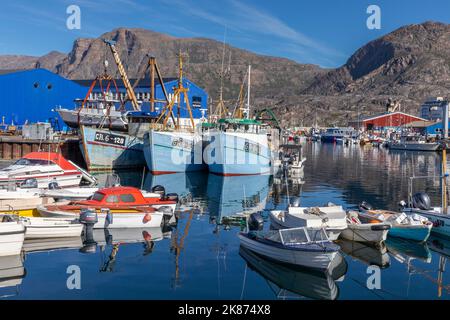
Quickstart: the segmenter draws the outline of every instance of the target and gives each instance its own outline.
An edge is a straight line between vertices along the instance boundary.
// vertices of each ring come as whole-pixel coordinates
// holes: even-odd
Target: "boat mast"
[[[250,108],[250,97],[251,79],[251,65],[249,65],[248,68],[248,90],[247,103],[245,111],[246,115],[247,120],[248,119],[250,115],[249,116]]]
[[[448,128],[449,109],[448,100],[443,103],[444,110],[443,125],[443,139],[442,162],[442,196],[441,194],[442,200],[442,212],[443,214],[447,214],[447,188],[446,184],[447,176],[446,168],[447,166],[446,152],[448,135]]]

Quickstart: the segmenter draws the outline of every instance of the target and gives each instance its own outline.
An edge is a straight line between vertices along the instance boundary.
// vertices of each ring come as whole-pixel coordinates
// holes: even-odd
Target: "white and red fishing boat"
[[[145,197],[141,190],[133,187],[124,187],[120,186],[101,189],[96,192],[90,199],[81,201],[76,201],[61,205],[55,204],[38,206],[39,213],[44,217],[77,218],[86,210],[91,210],[96,212],[98,216],[98,221],[94,226],[95,229],[100,228],[122,228],[159,226],[163,221],[170,221],[176,209],[178,198],[177,194],[161,194],[161,198],[149,197]]]
[[[60,154],[52,152],[31,152],[11,165],[1,170],[0,171],[0,184],[7,184],[13,182],[20,184],[29,179],[35,179],[37,182],[37,188],[47,188],[51,182],[56,182],[60,187],[78,186],[83,176],[83,174],[79,168],[74,164],[66,159]]]

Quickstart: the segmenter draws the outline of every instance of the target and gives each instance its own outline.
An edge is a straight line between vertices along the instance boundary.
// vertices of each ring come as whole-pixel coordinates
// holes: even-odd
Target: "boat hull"
[[[63,120],[69,127],[74,128],[78,128],[82,125],[102,127],[109,128],[115,130],[126,130],[127,126],[127,123],[119,112],[114,112],[118,114],[111,115],[107,115],[99,110],[95,109],[89,109],[87,108],[80,111],[77,110],[59,109],[56,110]],[[106,112],[106,109],[102,110]]]
[[[22,249],[23,244],[25,236],[25,228],[22,223],[12,222],[2,222],[0,225],[0,256],[10,256],[19,255]]]
[[[72,223],[69,221],[57,219],[41,218],[31,218],[29,219],[25,219],[23,222],[26,227],[25,239],[36,239],[51,238],[80,237],[83,230],[83,225],[79,223]]]
[[[202,140],[200,135],[187,132],[174,132],[150,130],[144,136],[144,155],[147,166],[152,174],[167,174],[180,172],[201,171],[206,169],[202,159]]]
[[[347,229],[343,230],[341,234],[341,238],[352,241],[361,242],[375,243],[379,243],[386,240],[387,236],[389,232],[389,224],[387,228],[376,228],[376,226],[385,226],[382,224],[365,224],[357,225],[349,224]]]
[[[242,247],[246,248],[256,253],[276,261],[305,267],[324,271],[328,269],[335,258],[339,255],[338,251],[327,252],[321,251],[301,251],[285,249],[268,245],[251,239],[242,234],[238,234]]]
[[[440,149],[440,145],[437,143],[391,143],[387,146],[392,150],[396,150],[415,151],[437,151]]]
[[[418,214],[423,216],[433,223],[433,227],[431,232],[448,237],[450,237],[450,214],[443,214],[437,211],[432,211],[413,209],[408,209],[403,210],[407,214]]]
[[[90,171],[101,171],[115,169],[127,169],[146,166],[143,152],[143,139],[122,132],[118,132],[106,129],[99,129],[94,127],[80,126],[81,138],[80,147],[87,166]]]
[[[268,147],[267,137],[265,134],[239,133],[216,131],[218,132],[211,132],[208,137],[210,141],[204,142],[205,148],[204,155],[205,161],[208,165],[208,170],[212,173],[225,176],[252,175],[271,174],[272,153]]]
[[[129,213],[119,212],[121,213],[112,212],[112,219],[108,219],[106,214],[99,212],[97,214],[98,218],[98,222],[94,224],[93,229],[105,229],[128,228],[143,228],[160,227],[163,222],[163,213],[157,212],[148,213],[144,212],[137,212]],[[43,217],[64,218],[70,220],[80,217],[78,213],[67,211],[49,210],[44,207],[37,207]],[[145,219],[146,215],[148,219]]]

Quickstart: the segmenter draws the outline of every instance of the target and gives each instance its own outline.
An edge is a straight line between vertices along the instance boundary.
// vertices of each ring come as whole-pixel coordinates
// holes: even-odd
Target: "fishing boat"
[[[208,128],[204,127],[203,152],[205,162],[208,166],[209,172],[220,175],[227,176],[271,174],[275,157],[273,155],[271,142],[269,138],[273,136],[269,126],[256,119],[250,119],[250,82],[251,66],[249,66],[248,75],[248,81],[247,104],[245,107],[241,104],[234,117],[225,117],[218,119],[216,123],[212,124]]]
[[[11,165],[0,170],[0,184],[7,184],[14,180],[19,185],[29,179],[36,179],[37,184],[36,188],[48,188],[50,183],[55,182],[62,187],[77,186],[80,184],[83,174],[74,163],[65,159],[61,154],[52,152],[31,152]]]
[[[5,219],[1,218],[0,221],[0,257],[4,256],[8,256],[19,255],[21,251],[25,236],[25,226],[21,222],[15,221],[9,221],[9,219]]]
[[[336,300],[339,294],[339,288],[336,283],[336,280],[341,279],[345,274],[347,270],[347,265],[345,259],[341,259],[337,258],[332,261],[337,263],[329,267],[326,272],[319,272],[305,268],[278,263],[257,254],[245,248],[240,247],[239,253],[242,258],[244,258],[250,268],[255,271],[271,284],[278,286],[281,290],[286,290],[294,294],[313,299],[328,300]]]
[[[98,214],[98,221],[93,228],[112,228],[145,227],[159,226],[165,222],[170,221],[173,217],[177,204],[178,196],[175,194],[168,194],[160,198],[146,198],[139,189],[132,187],[112,187],[98,190],[89,200],[76,201],[61,205],[56,204],[43,206],[38,206],[38,211],[43,217],[76,218],[80,216],[80,213],[86,210],[92,210]]]
[[[347,227],[346,213],[342,207],[330,203],[329,205],[321,207],[301,207],[289,206],[287,210],[274,210],[270,211],[269,215],[272,226],[279,229],[288,228],[306,227],[309,228],[325,228],[329,239],[332,240],[336,240],[339,236]]]
[[[340,141],[342,143],[346,140],[351,139],[349,140],[354,139],[358,136],[358,132],[356,131],[352,128],[342,128],[337,127],[333,128],[328,128],[321,136],[321,141],[324,142],[329,142],[336,143]]]
[[[388,148],[392,150],[418,151],[437,151],[441,149],[441,144],[438,142],[427,142],[419,136],[413,135],[402,135],[399,141],[395,140],[392,140],[387,143]]]
[[[330,241],[324,229],[314,229],[301,227],[299,228],[285,229],[277,230],[240,232],[238,235],[240,240],[241,246],[261,255],[278,262],[296,265],[319,270],[327,270],[334,260],[338,258],[339,254],[339,246]]]
[[[426,217],[417,214],[411,215],[407,215],[403,212],[396,212],[385,210],[374,210],[371,206],[366,203],[363,203],[359,206],[360,210],[358,216],[360,220],[366,223],[376,223],[385,222],[391,224],[391,227],[388,234],[389,236],[412,240],[419,242],[423,242],[427,240],[431,232],[433,225]]]
[[[347,211],[347,223],[348,227],[340,234],[341,238],[353,241],[362,242],[367,242],[371,243],[378,244],[386,240],[391,224],[382,222],[380,223],[362,223],[358,216],[358,212],[352,211]]]
[[[206,169],[202,156],[202,135],[200,130],[196,126],[196,122],[193,117],[193,112],[190,105],[188,93],[189,89],[183,77],[183,62],[181,52],[179,53],[179,68],[178,85],[174,89],[173,97],[161,111],[153,127],[144,136],[144,155],[147,166],[152,174],[167,174],[180,172],[199,171]],[[189,118],[181,118],[182,101],[186,102],[184,103],[189,115]],[[173,113],[175,105],[177,108],[177,113],[176,118]]]

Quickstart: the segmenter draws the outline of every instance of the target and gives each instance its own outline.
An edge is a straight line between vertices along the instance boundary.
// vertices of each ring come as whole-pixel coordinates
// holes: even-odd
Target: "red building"
[[[360,121],[360,126],[366,130],[370,130],[383,128],[390,127],[397,127],[404,126],[416,121],[427,121],[422,118],[397,111],[398,112],[387,113],[372,117],[364,119]]]

